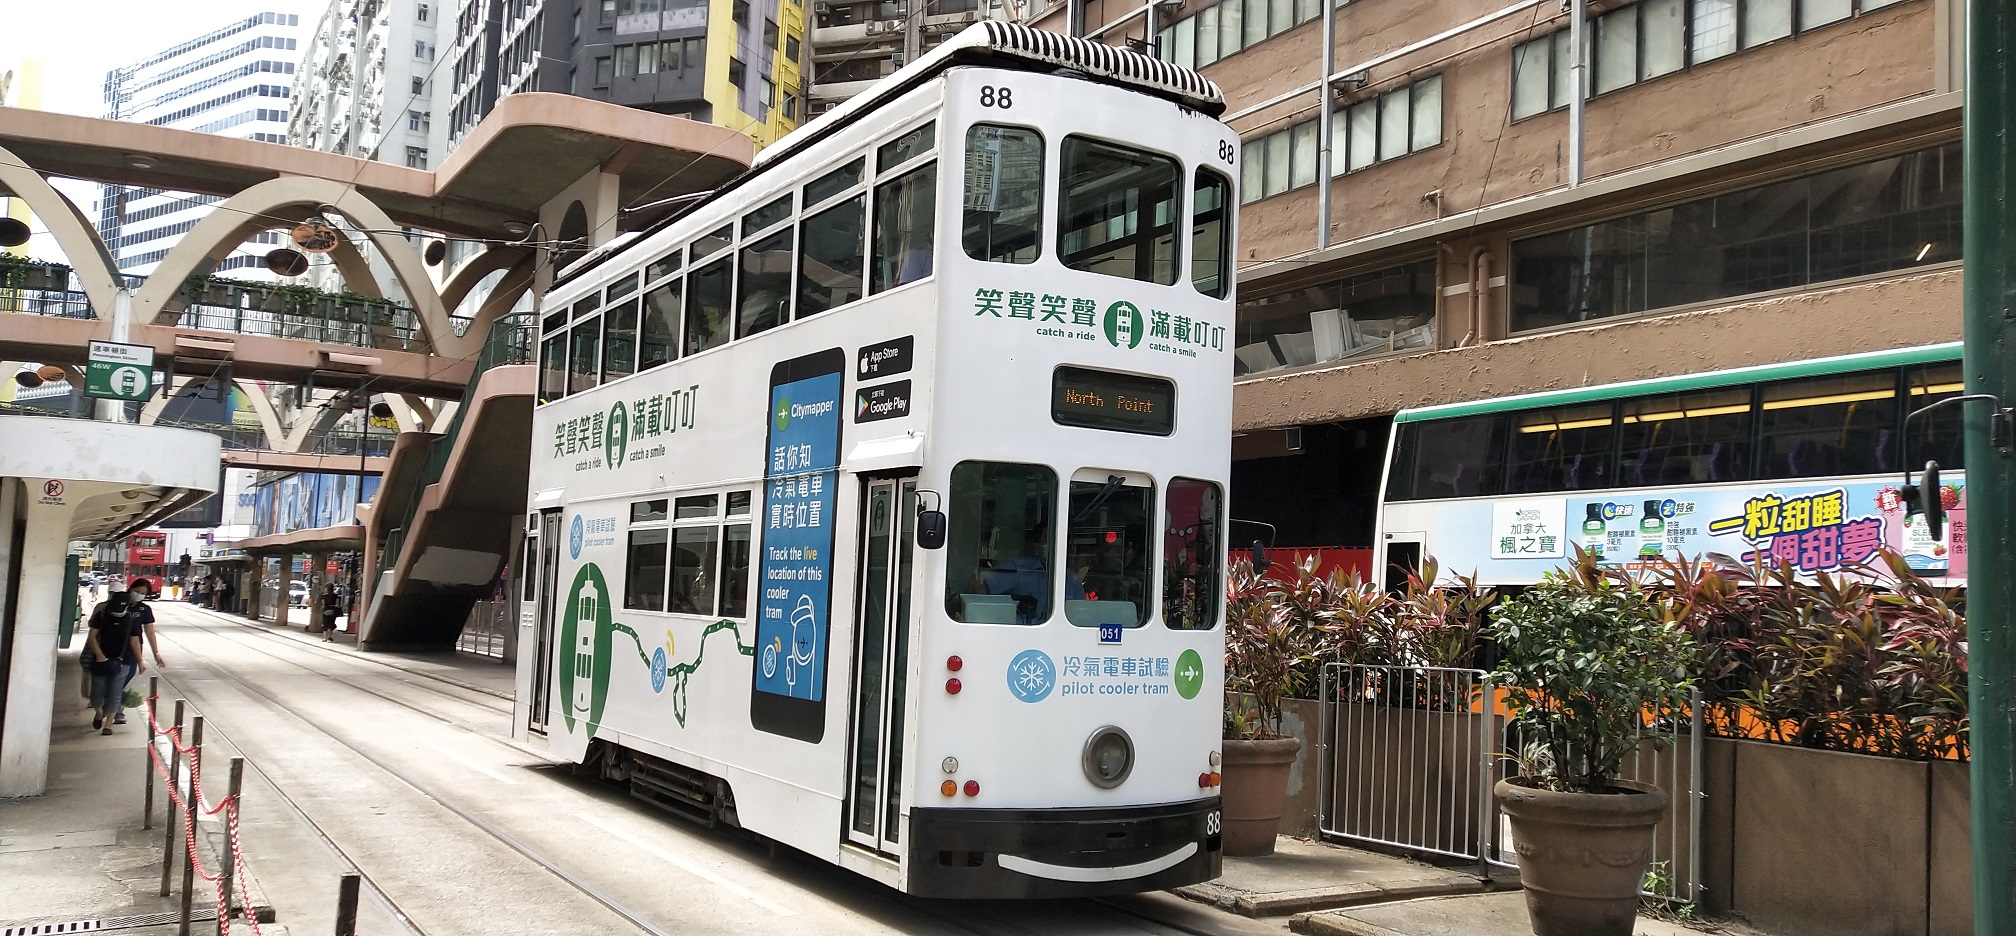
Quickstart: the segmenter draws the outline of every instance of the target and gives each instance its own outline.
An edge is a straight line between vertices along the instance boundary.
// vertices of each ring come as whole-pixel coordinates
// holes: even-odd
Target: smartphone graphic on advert
[[[826,675],[829,644],[840,440],[844,411],[842,393],[848,358],[843,350],[836,348],[781,362],[773,366],[768,397],[763,506],[756,520],[762,532],[756,565],[759,600],[756,623],[756,656],[750,709],[753,726],[760,730],[817,744],[822,739],[826,720]]]

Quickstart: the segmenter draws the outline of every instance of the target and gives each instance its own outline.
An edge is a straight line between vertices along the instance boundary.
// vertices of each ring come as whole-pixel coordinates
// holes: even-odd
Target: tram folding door
[[[560,545],[563,541],[561,510],[549,509],[538,514],[536,538],[538,566],[526,572],[536,576],[537,588],[534,642],[536,661],[531,677],[531,701],[527,724],[530,730],[545,733],[549,718],[556,617],[559,610],[554,604],[560,599],[557,578]]]
[[[849,842],[887,854],[898,854],[904,725],[905,687],[912,611],[911,584],[916,508],[915,478],[864,480],[863,512],[853,682],[850,794],[847,812]]]

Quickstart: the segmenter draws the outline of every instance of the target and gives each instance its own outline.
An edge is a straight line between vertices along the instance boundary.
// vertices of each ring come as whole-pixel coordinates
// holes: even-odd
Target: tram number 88
[[[1008,87],[984,86],[980,90],[979,102],[982,107],[993,107],[1003,109],[1012,109],[1012,89]]]

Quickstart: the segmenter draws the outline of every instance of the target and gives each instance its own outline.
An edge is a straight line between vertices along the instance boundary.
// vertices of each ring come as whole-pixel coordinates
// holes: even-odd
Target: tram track
[[[670,932],[633,907],[564,866],[562,862],[460,804],[435,785],[319,725],[304,710],[201,655],[193,647],[174,639],[183,655],[271,711],[305,727],[439,806],[559,881],[646,934],[668,936]],[[949,931],[977,936],[1026,936],[1072,930],[1057,926],[1071,917],[1100,916],[1121,924],[1130,932],[1215,936],[1234,931],[1228,927],[1200,928],[1119,903],[1113,898],[1090,898],[1052,903],[1028,927],[1009,923],[982,910],[959,910],[940,902],[898,893],[852,874],[835,873],[831,866],[807,858],[791,862],[840,883],[858,899],[928,918]],[[509,718],[510,708],[468,698],[459,693],[486,694],[450,680],[375,661],[353,660],[346,655],[318,653],[318,648],[300,645],[279,653],[266,641],[299,642],[246,625],[230,626],[228,622],[178,621],[177,625],[226,641],[247,629],[261,634],[263,646],[233,640],[235,645],[432,719],[463,733],[504,747],[515,754],[541,756],[493,733],[472,728],[461,719],[417,706],[414,701],[332,674],[319,665],[331,658],[342,659],[352,667],[348,675],[362,675],[367,663],[411,677],[381,676],[403,686]],[[249,755],[247,759],[293,815],[299,817],[323,845],[357,873],[389,915],[413,936],[432,935],[334,836]],[[440,682],[458,691],[436,689],[425,682]],[[235,748],[228,733],[211,728]]]

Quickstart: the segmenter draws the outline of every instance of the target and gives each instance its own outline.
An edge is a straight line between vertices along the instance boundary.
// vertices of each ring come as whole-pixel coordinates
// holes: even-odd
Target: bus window
[[[633,373],[636,356],[638,301],[632,299],[604,313],[603,362],[603,383]]]
[[[807,219],[803,225],[799,273],[796,317],[801,319],[859,299],[862,295],[862,271],[865,258],[865,199],[858,194],[849,199]]]
[[[1742,388],[1640,398],[1623,401],[1620,435],[1619,485],[1627,488],[1742,480],[1747,477],[1750,458],[1751,389]]]
[[[683,282],[677,279],[651,290],[644,298],[643,316],[639,338],[638,370],[644,370],[667,363],[679,355],[680,311]]]
[[[931,276],[935,209],[935,164],[927,164],[876,187],[874,209],[875,238],[870,293],[876,293]]]
[[[1166,285],[1174,283],[1179,260],[1176,240],[1180,171],[1174,158],[1074,136],[1064,140],[1061,160],[1059,254],[1068,268]]]
[[[1513,428],[1509,441],[1507,493],[1516,494],[1587,490],[1610,486],[1615,424],[1612,404],[1533,411],[1512,414]]]
[[[1947,407],[1914,421],[1906,438],[1907,450],[1902,453],[1903,466],[1919,471],[1927,460],[1936,460],[1945,470],[1965,468],[1962,417],[1965,404]],[[1957,364],[1940,364],[1906,369],[1905,376],[1908,398],[1907,411],[1915,411],[1940,400],[1962,393],[1964,384],[1961,366]]]
[[[685,322],[684,353],[689,356],[719,345],[729,340],[731,333],[730,313],[732,270],[729,257],[699,268],[689,275]]]
[[[951,474],[946,555],[946,610],[952,620],[969,623],[1035,625],[1048,620],[1054,591],[1054,521],[1057,479],[1052,469],[1039,465],[966,461],[955,466]]]
[[[1221,595],[1220,570],[1226,547],[1222,533],[1222,497],[1218,485],[1204,481],[1176,478],[1168,485],[1166,525],[1163,537],[1162,610],[1165,625],[1171,629],[1208,630],[1216,626]]]
[[[661,527],[633,529],[628,536],[628,549],[623,594],[624,608],[632,610],[665,611],[666,567],[668,531]]]
[[[567,393],[577,393],[594,387],[598,384],[601,321],[597,317],[575,325],[571,332],[570,370]]]
[[[1042,137],[1033,130],[980,124],[969,128],[966,141],[963,226],[963,243],[966,254],[976,260],[1018,264],[1033,263],[1039,255],[1043,205],[1044,147]]]
[[[1390,500],[1426,499],[1499,495],[1503,490],[1505,457],[1504,420],[1498,416],[1479,416],[1460,419],[1404,424],[1399,427],[1400,434],[1389,493]]]
[[[567,357],[567,333],[561,332],[545,339],[542,345],[541,359],[540,402],[551,402],[562,398],[566,395]]]
[[[1192,282],[1198,292],[1209,297],[1221,299],[1228,297],[1232,279],[1224,273],[1231,268],[1232,238],[1227,236],[1228,204],[1230,188],[1230,180],[1215,171],[1199,169],[1196,174],[1193,201],[1193,243]]]
[[[1763,386],[1759,414],[1758,480],[1864,474],[1895,471],[1900,467],[1894,440],[1899,413],[1894,369],[1874,372],[1780,382]]]
[[[1096,480],[1072,480],[1070,487],[1070,521],[1066,549],[1065,605],[1067,618],[1073,625],[1086,627],[1116,623],[1132,628],[1144,624],[1149,613],[1150,563],[1153,547],[1150,537],[1154,495],[1153,486],[1128,484],[1123,476],[1115,474]]]
[[[741,273],[738,284],[739,296],[738,337],[747,337],[788,322],[791,295],[793,228],[786,228],[744,246],[741,251]]]

